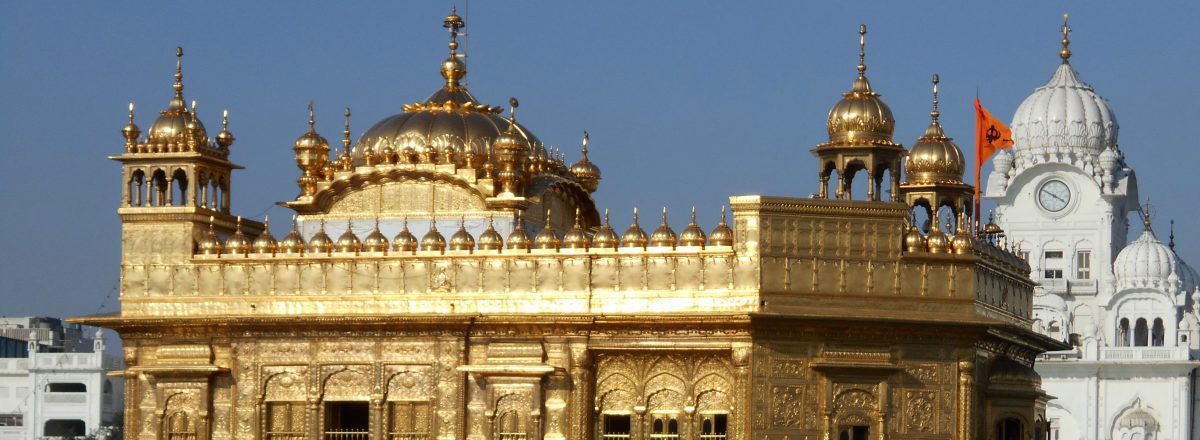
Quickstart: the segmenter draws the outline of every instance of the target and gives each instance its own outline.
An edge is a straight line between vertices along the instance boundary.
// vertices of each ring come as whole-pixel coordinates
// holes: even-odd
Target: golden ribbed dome
[[[687,227],[682,232],[680,235],[679,245],[686,247],[704,247],[706,240],[705,232],[697,225],[696,211],[695,207],[692,207],[691,220]]]
[[[964,227],[964,229],[953,236],[950,241],[950,247],[953,251],[953,253],[961,255],[971,254],[974,246],[974,241],[969,234],[967,234]]]
[[[640,226],[638,220],[638,212],[637,208],[634,208],[633,215],[633,223],[625,232],[622,236],[620,244],[621,247],[645,248],[649,241],[646,233]]]
[[[383,119],[364,132],[353,149],[354,165],[364,164],[368,152],[382,154],[387,147],[402,158],[443,163],[460,163],[466,160],[468,155],[474,155],[476,164],[489,163],[493,143],[510,125],[509,120],[500,116],[501,108],[480,103],[462,83],[468,68],[457,53],[459,29],[466,26],[461,17],[451,13],[442,25],[451,30],[450,55],[439,67],[445,82],[443,86],[424,101],[403,106],[403,112]],[[528,148],[531,155],[545,152],[542,142],[522,125],[516,123],[514,132]]]
[[[321,220],[319,229],[315,235],[309,240],[308,247],[308,252],[316,254],[329,254],[333,249],[334,244],[331,238],[325,231],[325,225],[324,220]]]
[[[591,246],[595,249],[616,249],[619,244],[618,239],[609,221],[609,213],[606,208],[604,216],[604,222],[602,225],[593,236]]]
[[[335,245],[335,250],[338,252],[342,252],[357,253],[361,248],[361,242],[355,233],[353,232],[351,222],[347,220],[347,228],[339,238]]]
[[[534,247],[537,249],[558,249],[560,245],[561,241],[558,235],[554,230],[551,221],[551,211],[547,210],[545,218],[545,225],[542,230],[538,233],[534,240]]]
[[[210,216],[209,223],[209,228],[208,232],[199,244],[199,253],[206,255],[220,255],[223,249],[223,245],[215,233],[214,218]]]
[[[308,130],[295,140],[293,147],[298,165],[303,169],[305,165],[314,163],[319,164],[323,164],[328,158],[328,154],[330,147],[329,142],[315,130],[315,120],[314,116],[313,103],[310,101],[308,105],[309,114],[308,125]]]
[[[667,218],[667,210],[664,206],[662,216],[662,222],[658,228],[652,233],[650,240],[650,246],[659,247],[669,247],[674,248],[676,244],[677,238],[676,234],[670,226],[669,226]]]
[[[709,238],[709,245],[714,246],[732,246],[734,238],[733,230],[728,226],[726,216],[726,211],[724,206],[722,206],[721,221],[711,232]]]
[[[493,218],[489,218],[488,227],[480,236],[478,242],[478,248],[481,250],[500,250],[503,246],[503,237],[495,230]]]
[[[936,225],[932,225],[931,230],[926,239],[926,245],[929,253],[946,253],[950,251],[949,246],[949,241],[946,236]]]
[[[304,240],[297,227],[295,217],[293,217],[291,231],[280,242],[278,248],[280,252],[287,254],[303,254],[306,247]]]
[[[134,123],[134,113],[135,107],[132,101],[129,105],[129,120],[126,126],[122,130],[122,135],[127,141],[126,145],[131,146],[136,143],[141,133],[141,129]]]
[[[379,228],[379,221],[376,219],[374,228],[368,236],[363,240],[362,247],[362,252],[386,252],[389,245],[388,241],[385,235],[383,235]]]
[[[240,255],[244,256],[249,253],[251,245],[250,241],[243,232],[241,226],[241,217],[238,215],[236,223],[235,231],[225,243],[225,248],[229,254]]]
[[[432,251],[443,252],[446,248],[446,240],[437,229],[435,219],[430,219],[430,230],[421,238],[420,249],[422,251]]]
[[[475,238],[465,229],[465,218],[460,221],[460,228],[452,236],[449,245],[449,249],[453,251],[470,251],[475,249]]]
[[[866,25],[860,25],[860,62],[858,66],[858,76],[854,82],[850,91],[843,94],[843,98],[830,110],[827,120],[827,128],[830,144],[878,144],[891,145],[895,126],[895,120],[889,107],[872,88],[865,74],[865,43]]]
[[[275,254],[278,248],[278,243],[274,236],[271,233],[269,227],[269,217],[264,219],[264,229],[253,242],[253,252],[260,254]]]
[[[218,145],[222,148],[228,149],[235,140],[235,138],[228,128],[228,110],[224,110],[222,114],[222,131],[218,133],[215,140]]]
[[[590,241],[586,233],[583,228],[580,209],[576,207],[574,226],[563,236],[563,247],[571,249],[585,249],[589,247]]]
[[[519,212],[516,224],[506,240],[506,248],[512,250],[529,250],[531,246],[531,240],[526,231],[524,221]]]
[[[407,253],[416,252],[418,243],[416,237],[409,231],[407,218],[405,218],[403,222],[403,229],[392,239],[392,250],[396,252]]]
[[[174,95],[167,108],[161,111],[159,116],[148,129],[147,134],[148,142],[155,143],[186,142],[189,132],[194,140],[207,140],[207,135],[204,125],[195,117],[195,113],[188,109],[182,93],[183,89],[181,61],[183,53],[182,48],[177,48],[177,63],[175,76]]]
[[[931,123],[910,150],[905,162],[906,183],[923,184],[950,183],[961,183],[966,167],[964,155],[957,145],[944,132],[939,120],[940,113],[938,109],[938,75],[933,75],[933,109],[931,113]]]
[[[583,137],[580,160],[570,167],[570,172],[575,175],[582,186],[589,192],[595,192],[598,188],[601,177],[601,172],[598,166],[589,161],[588,154],[589,133],[585,130]]]

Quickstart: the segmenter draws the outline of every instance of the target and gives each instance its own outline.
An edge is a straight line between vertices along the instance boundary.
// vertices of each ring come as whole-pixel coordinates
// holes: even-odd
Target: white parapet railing
[[[1189,359],[1189,352],[1188,347],[1103,347],[1100,351],[1100,359],[1112,361],[1128,361],[1132,362],[1143,361],[1169,361],[1174,360],[1181,361],[1185,361]]]

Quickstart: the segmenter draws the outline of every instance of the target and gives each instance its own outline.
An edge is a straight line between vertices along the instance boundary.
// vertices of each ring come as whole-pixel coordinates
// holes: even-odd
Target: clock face
[[[1051,180],[1040,187],[1038,191],[1038,201],[1042,208],[1051,212],[1059,212],[1066,208],[1071,198],[1071,192],[1067,184],[1060,180]]]

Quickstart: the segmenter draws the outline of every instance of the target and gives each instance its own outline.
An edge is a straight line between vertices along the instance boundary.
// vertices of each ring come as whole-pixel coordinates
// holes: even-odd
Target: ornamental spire
[[[1061,45],[1062,43],[1062,48],[1059,53],[1063,64],[1069,64],[1069,58],[1071,57],[1072,53],[1069,48],[1070,43],[1069,36],[1071,29],[1068,23],[1068,14],[1063,13],[1063,24],[1061,28],[1062,36]]]
[[[865,64],[865,36],[867,32],[867,28],[865,24],[860,24],[859,32],[860,36],[860,40],[859,43],[860,47],[859,58],[859,63],[857,67],[859,74],[860,79],[865,76],[865,72],[867,68]]]
[[[940,81],[939,75],[935,73],[932,77],[933,88],[932,109],[930,114],[932,119],[934,123],[938,123],[938,119],[940,115],[939,106],[938,108],[939,102],[938,96],[939,90],[938,85]]]
[[[182,92],[184,87],[183,83],[182,64],[183,51],[182,47],[177,47],[176,50],[177,61],[176,66],[176,70],[174,76],[175,82],[173,86],[175,95],[171,102],[170,107],[180,108],[185,106],[185,101]]]

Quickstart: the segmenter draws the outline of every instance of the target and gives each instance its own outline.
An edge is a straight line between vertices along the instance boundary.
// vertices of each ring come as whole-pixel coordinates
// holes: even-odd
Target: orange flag
[[[1010,128],[1000,120],[996,118],[982,106],[978,98],[976,98],[974,104],[976,111],[976,149],[975,172],[975,215],[977,222],[980,217],[978,212],[980,208],[980,173],[983,163],[999,149],[1008,148],[1014,144]]]

